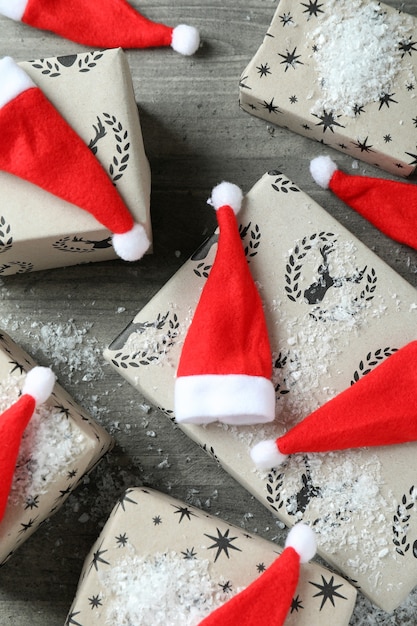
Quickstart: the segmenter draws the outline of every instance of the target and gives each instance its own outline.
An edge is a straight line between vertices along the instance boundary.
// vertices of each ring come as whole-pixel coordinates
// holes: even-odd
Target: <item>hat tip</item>
[[[276,440],[271,439],[262,441],[255,445],[251,450],[251,457],[257,468],[261,470],[269,470],[282,464],[286,460],[287,456],[279,451]]]
[[[150,242],[144,228],[141,224],[135,223],[131,229],[124,233],[114,233],[112,237],[112,242],[114,250],[119,257],[126,261],[137,261],[143,256],[150,246]]]
[[[200,37],[199,32],[195,27],[184,24],[180,24],[173,29],[172,36],[171,47],[177,52],[185,56],[191,56],[197,51],[200,45]]]
[[[36,366],[28,372],[23,386],[22,393],[30,395],[34,398],[37,405],[43,404],[48,398],[51,395],[56,379],[55,375],[51,369],[47,367]]]
[[[285,543],[285,547],[291,547],[296,551],[300,558],[300,563],[306,563],[312,559],[315,555],[317,550],[317,543],[316,536],[312,528],[303,522],[299,522],[293,526],[288,535]]]
[[[311,161],[310,166],[310,172],[315,182],[324,189],[328,189],[332,177],[334,173],[337,169],[337,165],[335,163],[330,157],[326,155],[322,155],[315,158]]]
[[[242,190],[236,185],[232,183],[223,181],[213,188],[211,196],[208,202],[216,210],[223,206],[230,206],[236,215],[239,212],[242,204],[243,196]]]

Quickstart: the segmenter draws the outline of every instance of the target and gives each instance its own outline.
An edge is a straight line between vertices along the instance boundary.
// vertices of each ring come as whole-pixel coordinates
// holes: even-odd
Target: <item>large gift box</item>
[[[277,171],[270,171],[248,192],[238,218],[247,259],[263,301],[273,353],[276,418],[272,424],[238,427],[213,423],[205,426],[181,424],[182,430],[217,459],[224,468],[288,526],[301,519],[313,525],[318,534],[319,553],[337,568],[377,605],[388,611],[400,604],[417,582],[416,556],[417,510],[417,491],[414,473],[417,443],[316,454],[293,455],[281,469],[263,473],[256,470],[250,456],[250,448],[259,441],[276,437],[363,376],[395,351],[417,337],[417,302],[415,290],[284,175]],[[105,352],[105,358],[152,402],[174,420],[174,380],[183,342],[216,251],[216,232],[136,316],[132,322],[113,342]],[[388,381],[395,394],[395,383]]]
[[[80,482],[86,473],[90,472],[112,445],[112,437],[81,408],[77,405],[62,387],[57,382],[49,400],[36,409],[23,435],[5,515],[0,523],[0,563],[4,563],[27,538],[48,518],[57,511]],[[6,333],[0,332],[0,414],[9,408],[19,397],[26,374],[35,364],[33,359],[17,345]]]
[[[151,240],[150,205],[150,168],[145,154],[138,112],[129,68],[125,54],[120,48],[24,62],[20,65],[74,130],[89,147],[103,167],[135,219],[143,225]],[[0,170],[0,275],[12,274],[95,261],[102,261],[116,258],[109,232],[90,213],[60,199],[37,186]]]
[[[248,533],[200,510],[173,498],[148,489],[130,488],[122,495],[86,559],[75,598],[66,623],[87,626],[103,624],[134,624],[138,626],[153,624],[198,624],[205,615],[248,585],[275,561],[282,549],[275,544]],[[356,596],[356,590],[339,576],[312,562],[301,566],[299,583],[285,624],[301,626],[348,625]]]
[[[260,47],[243,72],[240,83],[240,104],[243,110],[272,123],[328,145],[338,150],[397,175],[408,176],[414,171],[417,161],[415,135],[416,121],[414,101],[417,71],[417,57],[415,43],[417,39],[417,22],[414,18],[382,3],[369,0],[323,0],[319,2],[305,2],[290,0],[279,0],[276,12]]]

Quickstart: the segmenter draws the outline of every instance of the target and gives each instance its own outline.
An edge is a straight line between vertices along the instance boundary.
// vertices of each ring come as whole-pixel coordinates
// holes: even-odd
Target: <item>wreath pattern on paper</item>
[[[0,216],[0,254],[6,252],[10,250],[13,244],[13,237],[11,231],[11,227],[4,217],[5,216]]]
[[[81,73],[85,73],[90,71],[96,67],[98,62],[103,56],[102,52],[97,51],[86,54],[76,55],[78,54],[60,56],[55,59],[41,59],[31,62],[32,68],[39,70],[42,74],[51,78],[55,78],[61,76],[63,72],[71,68],[72,72],[75,67]]]
[[[124,129],[122,123],[113,115],[103,111],[101,118],[98,114],[96,124],[93,124],[95,135],[90,141],[88,145],[94,155],[98,153],[98,142],[107,135],[107,127],[112,131],[115,142],[115,153],[112,158],[111,162],[108,167],[109,175],[114,185],[121,179],[128,166],[130,157],[130,140],[128,130]]]

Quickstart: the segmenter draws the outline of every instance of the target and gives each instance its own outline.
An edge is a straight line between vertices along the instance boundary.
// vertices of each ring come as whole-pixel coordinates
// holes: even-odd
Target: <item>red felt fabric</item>
[[[170,46],[172,39],[172,28],[162,24],[153,22],[143,16],[124,0],[29,0],[21,21],[36,28],[51,31],[63,37],[84,45],[102,48],[142,48],[158,46]]]
[[[292,547],[287,547],[268,569],[245,589],[213,612],[201,622],[199,626],[283,626],[288,612],[299,580],[300,557]]]
[[[280,453],[289,454],[299,452],[319,452],[371,446],[380,446],[408,442],[417,440],[417,341],[413,341],[390,356],[372,371],[307,417],[284,435],[276,440]]]
[[[267,329],[261,300],[248,265],[239,233],[236,217],[230,206],[222,206],[216,212],[220,231],[216,256],[196,309],[184,343],[178,367],[177,376],[209,374],[215,375],[242,374],[264,377],[270,379],[272,375],[272,358]]]
[[[33,414],[36,405],[35,400],[30,394],[23,394],[19,400],[8,409],[0,416],[0,520],[3,518],[6,508],[12,482],[21,441],[24,431]]]
[[[44,95],[39,88],[35,87],[26,90],[5,105],[0,110],[0,132],[1,138],[0,169],[20,177],[69,202],[89,212],[102,224],[114,233],[125,233],[133,227],[133,219],[127,207],[113,185],[108,175],[91,151]]]
[[[415,184],[361,176],[355,176],[336,170],[329,183],[329,188],[346,203],[370,222],[382,232],[394,240],[417,249],[417,230],[416,225],[417,203],[417,188]]]

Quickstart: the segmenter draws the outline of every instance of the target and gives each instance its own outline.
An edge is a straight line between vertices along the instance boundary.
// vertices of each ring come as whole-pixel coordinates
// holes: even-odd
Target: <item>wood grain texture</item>
[[[258,48],[278,5],[270,0],[195,0],[168,2],[164,0],[131,0],[131,4],[153,19],[173,24],[184,22],[199,27],[204,45],[195,57],[185,59],[166,49],[127,51],[135,89],[146,150],[152,170],[152,216],[154,235],[154,254],[131,266],[118,261],[85,265],[1,278],[0,283],[0,325],[42,365],[52,364],[36,343],[38,328],[49,323],[66,326],[72,321],[78,329],[87,329],[85,340],[102,352],[214,228],[214,216],[204,207],[211,188],[221,180],[230,180],[247,191],[267,170],[280,169],[413,285],[417,286],[417,252],[392,242],[330,194],[319,190],[312,181],[308,169],[309,160],[320,152],[316,143],[248,115],[238,108],[238,80],[243,69]],[[56,626],[63,623],[74,596],[84,558],[124,487],[147,485],[202,508],[263,537],[281,542],[286,534],[274,517],[211,459],[103,362],[100,358],[91,381],[83,380],[86,371],[69,372],[64,363],[55,369],[63,386],[116,436],[116,447],[58,512],[22,546],[0,572],[0,626]],[[0,17],[0,56],[11,55],[18,61],[86,51],[83,47]],[[412,624],[401,620],[401,608],[396,613],[395,622],[360,597],[351,624],[356,624],[368,614],[368,625]],[[386,0],[390,4],[417,16],[417,4],[413,1]],[[379,170],[360,164],[359,172],[379,176]],[[351,158],[337,153],[338,162],[350,169]]]

